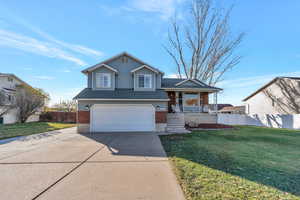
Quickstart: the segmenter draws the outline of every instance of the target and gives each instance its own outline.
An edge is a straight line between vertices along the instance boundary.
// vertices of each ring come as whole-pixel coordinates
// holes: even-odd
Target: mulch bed
[[[194,129],[232,129],[236,128],[230,125],[220,124],[198,124],[197,126],[193,126],[185,125],[185,128],[189,130]]]

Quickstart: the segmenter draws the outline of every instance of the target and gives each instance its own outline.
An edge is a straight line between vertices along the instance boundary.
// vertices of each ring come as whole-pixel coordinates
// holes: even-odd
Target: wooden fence
[[[76,112],[45,112],[40,115],[40,121],[47,122],[59,122],[72,123],[76,123]]]

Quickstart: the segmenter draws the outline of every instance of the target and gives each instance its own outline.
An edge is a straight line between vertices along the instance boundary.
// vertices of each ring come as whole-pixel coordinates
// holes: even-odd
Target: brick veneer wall
[[[90,123],[90,111],[78,111],[77,114],[77,123]]]
[[[167,111],[156,111],[155,114],[155,122],[158,123],[166,123],[167,121]]]
[[[203,102],[204,105],[208,105],[209,103],[209,96],[207,92],[203,92],[202,94],[201,92],[201,98]]]

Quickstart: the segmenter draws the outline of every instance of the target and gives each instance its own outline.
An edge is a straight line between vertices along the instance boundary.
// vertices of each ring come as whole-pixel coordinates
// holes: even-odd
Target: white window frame
[[[150,89],[152,88],[152,75],[150,74],[137,74],[137,88]],[[139,80],[141,79],[139,79],[142,75],[144,78],[144,87],[140,87]],[[146,85],[146,78],[149,78],[149,85],[147,88]]]
[[[99,88],[110,88],[112,87],[111,83],[112,85],[111,81],[112,83],[111,78],[112,78],[110,73],[96,73],[96,87]],[[107,80],[107,84],[105,87],[104,83],[105,85],[104,77],[105,77],[109,78]],[[104,78],[101,78],[102,77]]]

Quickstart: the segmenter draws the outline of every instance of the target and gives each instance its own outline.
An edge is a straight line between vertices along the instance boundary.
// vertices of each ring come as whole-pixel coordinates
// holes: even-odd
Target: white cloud
[[[56,78],[51,76],[46,76],[40,75],[42,76],[34,76],[34,78],[42,80],[52,80]]]
[[[18,24],[19,24],[30,30],[35,33],[52,43],[57,45],[61,47],[59,48],[63,47],[77,53],[83,54],[89,56],[95,56],[100,57],[98,56],[103,56],[103,53],[97,50],[86,47],[82,45],[68,43],[57,39],[49,34],[43,31],[39,28],[33,25],[28,22],[23,18],[17,16],[10,13],[11,14],[7,14],[10,16],[10,20],[12,20]]]
[[[130,0],[129,3],[132,7],[138,10],[146,12],[155,13],[159,14],[159,15],[162,19],[166,20],[173,16],[175,12],[177,4],[181,2],[182,1],[174,0],[149,0],[145,1],[137,0]]]
[[[34,38],[19,34],[1,29],[0,30],[0,46],[4,46],[12,48],[15,48],[24,51],[36,54],[54,58],[57,58],[73,62],[81,66],[86,65],[86,63],[82,60],[74,56],[73,55],[54,44],[47,42],[38,40]]]
[[[38,28],[28,24],[26,24],[26,27],[30,28],[32,31],[38,34],[44,38],[54,43],[72,51],[75,52],[89,56],[103,56],[103,53],[99,51],[93,49],[80,45],[76,44],[72,44],[59,40],[58,40],[52,36],[42,31]]]
[[[117,7],[113,7],[105,5],[100,5],[100,7],[106,14],[110,16],[117,15],[126,15],[128,19],[131,16],[127,16],[127,14],[135,13],[136,14],[139,12],[147,13],[151,14],[151,18],[152,20],[155,15],[159,17],[163,20],[167,20],[175,14],[176,10],[176,9],[181,3],[185,1],[186,0],[127,0],[125,4],[121,6]],[[149,21],[144,18],[143,21]],[[141,20],[139,16],[137,20]],[[136,16],[133,18],[137,18]]]

